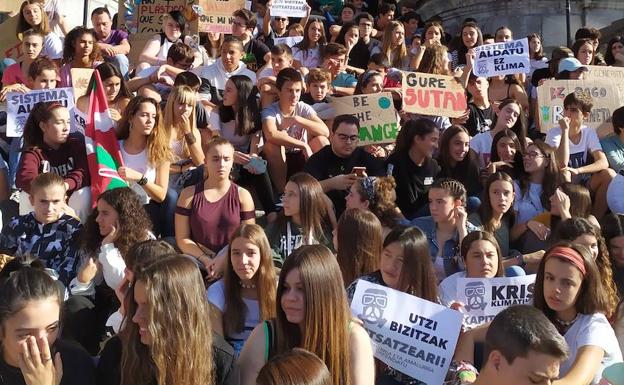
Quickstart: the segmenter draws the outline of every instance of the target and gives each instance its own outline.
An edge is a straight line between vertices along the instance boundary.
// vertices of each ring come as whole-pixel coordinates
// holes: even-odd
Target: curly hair
[[[63,63],[70,63],[74,59],[75,51],[75,44],[83,35],[87,34],[92,36],[93,40],[93,46],[91,54],[89,55],[89,59],[93,62],[102,59],[101,54],[99,48],[97,44],[98,39],[96,34],[94,30],[81,26],[79,26],[74,28],[69,32],[65,38],[63,52]]]
[[[114,242],[114,246],[119,250],[123,257],[133,245],[146,240],[152,228],[152,223],[137,194],[130,188],[124,187],[105,191],[98,197],[98,201],[104,201],[114,209],[118,216],[119,225],[117,238]],[[96,221],[99,213],[96,207],[86,221],[84,231],[82,232],[81,249],[89,255],[95,255],[97,254],[104,236],[100,235],[99,226]]]
[[[396,183],[393,176],[387,176],[385,177],[375,177],[373,182],[374,192],[373,197],[369,197],[367,192],[363,185],[364,179],[357,180],[356,188],[361,197],[369,201],[368,209],[378,218],[383,226],[390,228],[395,227],[400,216],[396,203],[396,195],[395,191],[396,187]]]

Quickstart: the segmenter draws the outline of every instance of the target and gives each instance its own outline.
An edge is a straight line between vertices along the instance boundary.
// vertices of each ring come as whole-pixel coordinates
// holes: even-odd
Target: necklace
[[[246,284],[241,281],[239,281],[240,286],[245,289],[255,289],[256,287],[256,285],[252,283],[253,284]]]
[[[574,319],[573,319],[570,321],[565,321],[555,317],[556,322],[563,327],[567,328],[568,327],[575,323],[578,318],[578,312],[577,314]]]

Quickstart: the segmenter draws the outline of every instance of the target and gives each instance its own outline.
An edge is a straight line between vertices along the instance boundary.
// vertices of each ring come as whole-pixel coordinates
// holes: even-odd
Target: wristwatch
[[[137,180],[137,184],[140,186],[143,186],[147,184],[148,183],[148,179],[147,179],[144,174],[138,182]]]

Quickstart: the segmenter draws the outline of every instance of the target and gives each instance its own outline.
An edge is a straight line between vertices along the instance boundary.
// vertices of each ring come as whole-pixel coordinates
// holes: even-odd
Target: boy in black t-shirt
[[[243,8],[238,10],[233,13],[232,30],[232,35],[239,38],[243,43],[245,54],[241,60],[245,63],[248,69],[255,72],[269,62],[271,55],[268,48],[265,44],[254,38],[252,36],[257,24],[257,20],[255,14],[248,10]]]

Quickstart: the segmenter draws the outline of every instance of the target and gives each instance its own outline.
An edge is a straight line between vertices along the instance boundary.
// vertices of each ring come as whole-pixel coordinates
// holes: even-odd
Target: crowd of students
[[[387,385],[424,383],[374,358],[370,337],[349,306],[361,279],[461,311],[464,305],[457,296],[458,279],[506,277],[536,274],[532,306],[513,306],[499,314],[492,323],[462,330],[447,377],[447,383],[588,385],[607,380],[615,385],[624,383],[624,372],[617,372],[624,347],[624,162],[624,106],[612,112],[613,134],[602,139],[587,124],[595,101],[581,90],[566,95],[561,120],[553,127],[540,127],[537,111],[537,89],[545,79],[583,79],[590,65],[624,66],[624,37],[611,39],[602,55],[598,29],[579,28],[573,47],[557,47],[548,60],[539,34],[529,34],[531,72],[487,79],[473,75],[474,47],[515,38],[507,26],[484,34],[477,20],[467,18],[456,37],[446,33],[440,18],[423,21],[414,8],[390,0],[310,2],[302,19],[273,15],[271,0],[255,0],[251,8],[234,11],[231,34],[199,33],[199,43],[189,33],[184,12],[172,11],[163,18],[162,31],[147,40],[132,63],[127,32],[115,26],[108,8],[96,8],[91,15],[92,28],[69,28],[56,0],[24,0],[17,16],[23,57],[3,69],[0,102],[11,93],[72,86],[71,68],[90,68],[99,73],[123,162],[117,173],[128,184],[93,197],[84,137],[91,89],[69,109],[59,102],[39,102],[30,112],[21,138],[2,138],[0,149],[0,208],[2,212],[0,291],[0,384],[146,384],[260,384]],[[405,113],[400,86],[405,71],[454,76],[467,92],[468,108],[459,118]],[[360,120],[354,115],[336,115],[331,101],[336,97],[390,92],[400,131],[395,142],[361,145]],[[299,37],[290,47],[284,37]]]

